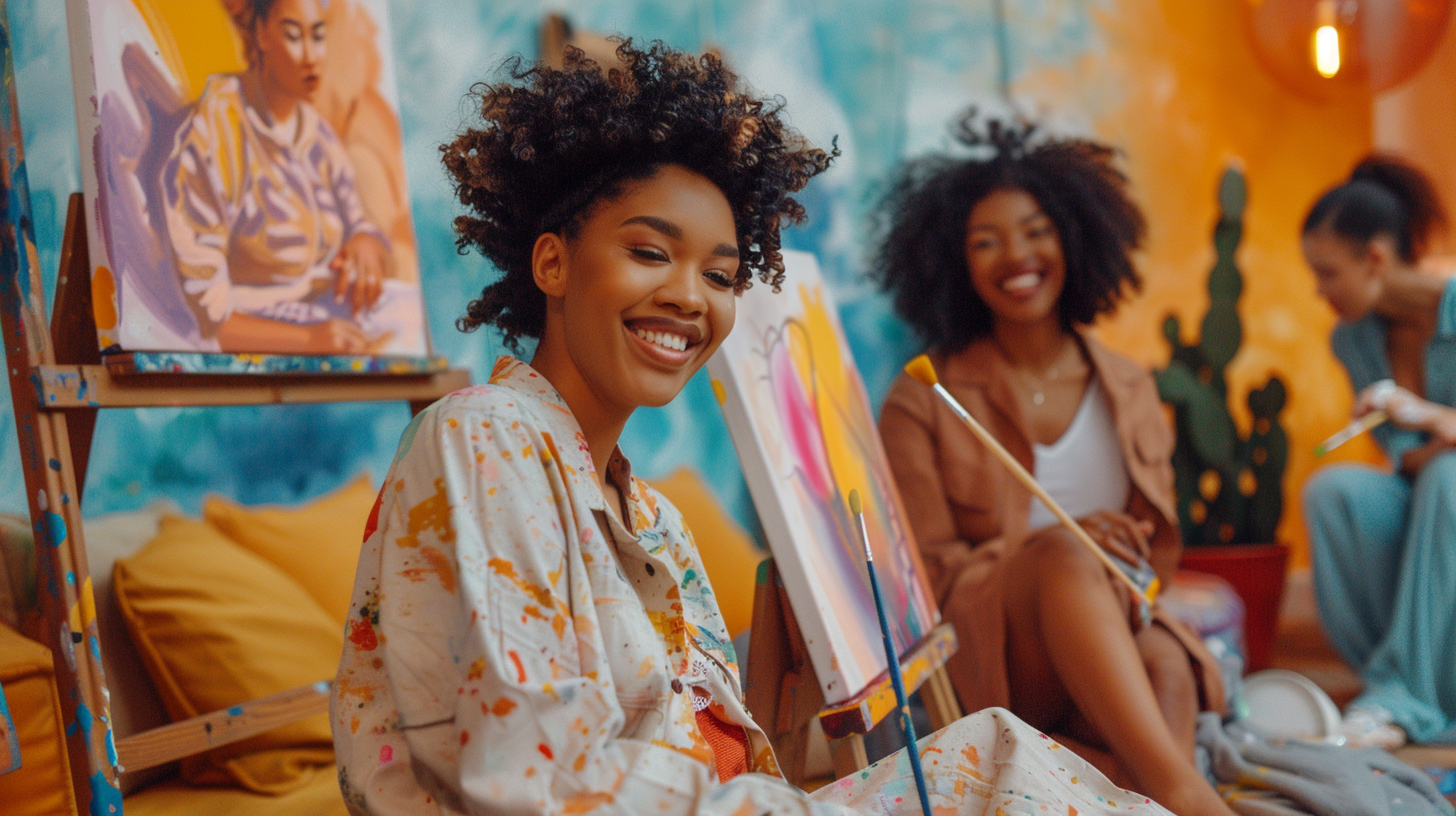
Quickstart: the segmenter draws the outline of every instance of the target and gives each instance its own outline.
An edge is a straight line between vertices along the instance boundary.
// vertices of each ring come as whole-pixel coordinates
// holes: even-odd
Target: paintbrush
[[[1021,464],[978,422],[960,404],[938,381],[938,377],[928,356],[922,354],[911,360],[904,368],[914,378],[933,389],[972,432],[1012,473],[1022,484],[1044,503],[1049,510],[1091,551],[1108,570],[1131,589],[1135,597],[1148,604],[1148,609],[1143,611],[1145,620],[1159,589],[1159,579],[1145,565],[1139,564],[1133,570],[1146,581],[1145,586],[1136,580],[1093,540],[1077,521],[1070,517]]]
[[[1380,409],[1376,409],[1349,423],[1345,428],[1334,434],[1315,448],[1315,456],[1323,456],[1343,444],[1389,420],[1387,412]]]
[[[909,707],[898,657],[893,643],[879,583],[877,579],[869,537],[864,517],[862,503],[857,489],[851,489],[849,496],[850,510],[854,516],[864,548],[867,570],[878,617],[887,663],[887,668],[896,697],[900,722],[920,802],[924,816],[932,816],[928,793],[918,750],[916,734]]]

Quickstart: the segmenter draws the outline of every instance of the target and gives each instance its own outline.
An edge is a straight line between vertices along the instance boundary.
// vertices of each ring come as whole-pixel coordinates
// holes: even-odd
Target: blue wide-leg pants
[[[1306,485],[1303,505],[1311,539],[1316,595],[1322,624],[1334,645],[1361,676],[1365,689],[1354,704],[1386,708],[1414,742],[1456,742],[1456,451],[1435,457],[1414,481],[1367,467],[1339,465],[1322,469]]]

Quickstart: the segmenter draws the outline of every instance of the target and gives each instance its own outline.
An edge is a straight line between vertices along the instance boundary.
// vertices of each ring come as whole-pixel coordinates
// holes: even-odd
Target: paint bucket
[[[1229,583],[1242,600],[1245,608],[1245,625],[1246,665],[1248,671],[1259,671],[1270,667],[1285,579],[1288,547],[1277,544],[1262,545],[1216,546],[1185,547],[1179,568],[1218,575]]]
[[[1239,722],[1251,731],[1267,739],[1299,739],[1325,741],[1338,738],[1341,719],[1338,707],[1322,689],[1303,675],[1290,671],[1274,669],[1254,673],[1244,679],[1244,698],[1249,714]]]

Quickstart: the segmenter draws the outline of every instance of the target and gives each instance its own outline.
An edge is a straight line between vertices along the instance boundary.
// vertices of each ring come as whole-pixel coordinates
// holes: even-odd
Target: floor
[[[1359,679],[1329,643],[1319,623],[1315,604],[1312,577],[1308,570],[1291,572],[1287,579],[1274,650],[1273,667],[1295,671],[1315,682],[1342,708],[1360,692],[1361,686]]]
[[[1360,692],[1361,686],[1358,676],[1351,670],[1330,644],[1318,622],[1310,573],[1306,570],[1293,572],[1289,575],[1281,608],[1279,628],[1275,643],[1273,667],[1299,672],[1320,686],[1342,708]],[[1456,777],[1456,746],[1408,746],[1395,752],[1396,756],[1410,765],[1424,769],[1437,780],[1445,779],[1448,787]],[[1456,792],[1447,796],[1456,804]]]

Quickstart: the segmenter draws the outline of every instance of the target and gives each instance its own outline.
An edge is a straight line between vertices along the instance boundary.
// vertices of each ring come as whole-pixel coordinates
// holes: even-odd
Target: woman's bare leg
[[[1181,816],[1231,816],[1231,812],[1192,764],[1192,737],[1186,714],[1188,702],[1172,698],[1193,693],[1191,682],[1182,693],[1165,683],[1163,702],[1153,684],[1143,649],[1131,633],[1125,601],[1109,581],[1101,564],[1064,530],[1053,530],[1027,542],[1008,567],[1008,658],[1013,710],[1037,728],[1058,731],[1084,719],[1096,739],[1081,739],[1095,747],[1104,746],[1137,783],[1136,788]],[[1149,636],[1159,670],[1170,664],[1158,636]]]
[[[1188,756],[1192,756],[1196,741],[1197,719],[1199,711],[1199,695],[1197,681],[1189,655],[1175,636],[1161,626],[1154,625],[1144,629],[1134,637],[1165,723],[1178,745],[1182,746]]]

